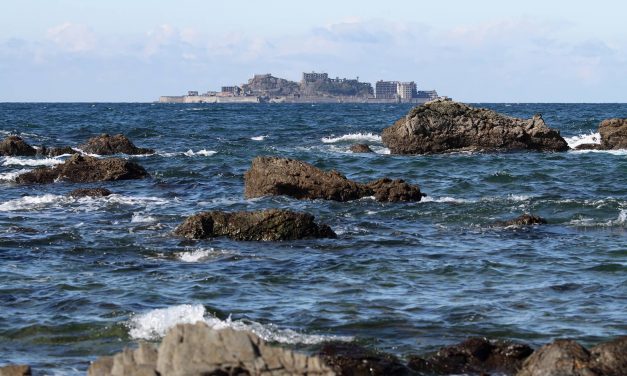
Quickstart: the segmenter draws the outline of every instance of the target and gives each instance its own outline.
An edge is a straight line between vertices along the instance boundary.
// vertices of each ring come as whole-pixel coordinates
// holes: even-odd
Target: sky
[[[302,1],[290,0],[3,0],[0,12],[0,102],[140,102],[157,100],[160,95],[181,95],[190,90],[219,90],[221,86],[245,83],[253,74],[271,73],[275,76],[299,81],[303,72],[327,72],[332,77],[345,77],[373,83],[379,80],[415,81],[419,89],[431,90],[464,102],[627,102],[627,0],[572,1],[528,0],[515,2],[484,0],[467,1],[331,0]]]

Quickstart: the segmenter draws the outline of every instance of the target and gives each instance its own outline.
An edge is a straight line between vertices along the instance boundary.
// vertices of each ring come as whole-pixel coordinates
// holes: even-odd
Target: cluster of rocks
[[[596,144],[583,144],[579,145],[574,149],[581,150],[608,150],[627,149],[627,118],[614,118],[612,119],[607,119],[601,122],[598,128],[598,132],[600,135],[600,143]]]
[[[251,332],[234,330],[230,328],[214,329],[202,322],[192,324],[180,324],[169,330],[158,346],[141,341],[137,349],[126,349],[112,356],[104,356],[92,362],[88,370],[88,376],[163,375],[352,375],[408,376],[413,375],[486,375],[491,374],[525,376],[627,376],[627,336],[619,337],[611,341],[597,345],[589,350],[572,340],[559,339],[536,350],[525,344],[475,337],[455,345],[443,347],[433,353],[422,356],[410,356],[404,361],[391,354],[365,348],[355,343],[339,342],[325,342],[314,354],[305,354],[269,344]],[[31,370],[26,366],[8,366],[15,370]],[[27,373],[5,373],[9,375],[27,375]]]

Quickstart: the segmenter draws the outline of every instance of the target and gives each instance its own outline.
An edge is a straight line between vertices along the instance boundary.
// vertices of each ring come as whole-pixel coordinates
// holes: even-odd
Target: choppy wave
[[[211,248],[205,249],[201,248],[195,250],[180,252],[175,253],[176,258],[182,261],[191,263],[213,259],[221,258],[227,256],[237,255],[238,253],[234,251],[219,249]]]
[[[601,138],[599,132],[593,132],[588,134],[578,135],[564,138],[570,148],[574,148],[580,145],[585,144],[600,144]]]
[[[381,142],[381,136],[370,132],[371,133],[352,133],[337,137],[324,137],[320,139],[324,143],[333,143],[347,141],[364,141]]]
[[[18,176],[24,173],[31,171],[32,170],[26,169],[20,169],[20,170],[2,173],[0,173],[0,181],[15,181]]]
[[[268,137],[267,135],[259,135],[261,136],[257,136],[251,137],[251,140],[257,141],[261,141],[266,140],[264,139]]]
[[[340,341],[352,341],[354,337],[344,336],[322,335],[301,333],[290,329],[283,329],[271,323],[264,324],[250,320],[232,320],[230,316],[226,320],[222,320],[206,312],[205,306],[185,304],[161,309],[157,309],[133,316],[126,324],[129,329],[129,335],[134,339],[156,340],[164,336],[171,327],[181,323],[195,323],[200,321],[204,322],[212,328],[217,330],[231,327],[235,330],[250,331],[267,341],[288,344],[315,344],[331,340]]]
[[[203,149],[196,151],[196,152],[191,149],[188,150],[184,152],[163,152],[157,153],[161,156],[168,157],[173,157],[182,155],[185,156],[189,157],[202,156],[211,156],[217,154],[217,151]]]
[[[627,225],[627,209],[621,209],[618,214],[617,219],[612,219],[605,221],[599,221],[593,218],[584,217],[571,220],[569,223],[571,225],[581,227],[623,227]]]
[[[131,219],[131,223],[152,223],[157,221],[158,220],[154,217],[140,212],[134,212]]]
[[[101,206],[109,204],[115,204],[137,206],[152,206],[166,205],[173,200],[167,200],[156,197],[140,197],[126,196],[115,194],[104,197],[85,197],[77,198],[68,196],[49,194],[35,196],[26,196],[4,202],[0,206],[0,211],[26,211],[41,210],[47,208],[68,206],[76,203],[81,204],[72,208],[75,211],[90,211],[94,209],[94,205]],[[148,222],[148,218],[152,222],[157,220],[153,217],[147,216],[141,217],[139,213],[134,213],[131,222]]]
[[[65,156],[58,156],[60,157],[48,158],[32,158],[10,157],[5,157],[2,163],[3,166],[53,166],[59,164],[63,164],[64,160],[60,158]]]

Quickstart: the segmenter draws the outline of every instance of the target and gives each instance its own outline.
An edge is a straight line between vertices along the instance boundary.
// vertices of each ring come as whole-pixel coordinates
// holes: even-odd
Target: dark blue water
[[[589,345],[627,332],[627,152],[457,154],[426,156],[394,156],[387,154],[377,135],[411,108],[406,105],[188,105],[135,104],[0,104],[0,136],[17,133],[32,145],[77,146],[98,133],[126,133],[138,146],[156,148],[157,154],[131,158],[144,166],[153,177],[144,180],[82,185],[61,182],[42,186],[18,186],[13,182],[17,172],[66,159],[0,158],[0,363],[28,363],[40,370],[61,374],[83,372],[95,357],[115,352],[139,339],[157,340],[175,322],[205,319],[210,325],[252,329],[264,338],[308,350],[324,339],[352,340],[402,356],[423,352],[476,335],[512,339],[538,345],[559,337],[572,337]],[[243,175],[256,155],[277,155],[304,160],[324,169],[337,169],[352,179],[367,181],[386,176],[418,183],[429,196],[421,203],[379,203],[369,198],[350,202],[300,201],[285,197],[244,200]],[[189,214],[205,210],[253,210],[274,207],[308,211],[338,232],[340,238],[258,244],[225,240],[187,241],[171,236],[171,231]],[[482,104],[502,113],[527,118],[540,111],[549,125],[559,129],[571,144],[591,138],[601,119],[627,116],[626,104]],[[549,225],[529,228],[495,228],[491,223],[517,216],[528,211],[547,218]],[[106,198],[68,199],[67,193],[78,186],[105,186],[116,194]],[[370,142],[377,154],[353,154],[347,151],[352,142]]]

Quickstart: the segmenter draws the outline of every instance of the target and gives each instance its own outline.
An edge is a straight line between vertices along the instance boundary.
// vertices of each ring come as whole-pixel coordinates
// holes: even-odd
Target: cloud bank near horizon
[[[270,73],[277,76],[299,81],[302,71],[324,71],[335,77],[359,77],[361,81],[391,80],[416,81],[421,89],[437,89],[439,93],[462,101],[509,102],[561,101],[590,102],[624,101],[626,89],[627,40],[604,40],[593,37],[575,41],[565,36],[575,25],[523,17],[517,17],[440,29],[426,24],[373,19],[350,18],[314,27],[299,33],[263,36],[247,31],[208,32],[194,28],[163,24],[143,33],[119,35],[99,31],[87,24],[68,22],[50,26],[40,38],[28,39],[13,38],[0,40],[0,101],[152,101],[163,95],[177,95],[189,90],[207,91],[225,85],[240,84],[256,73]]]

